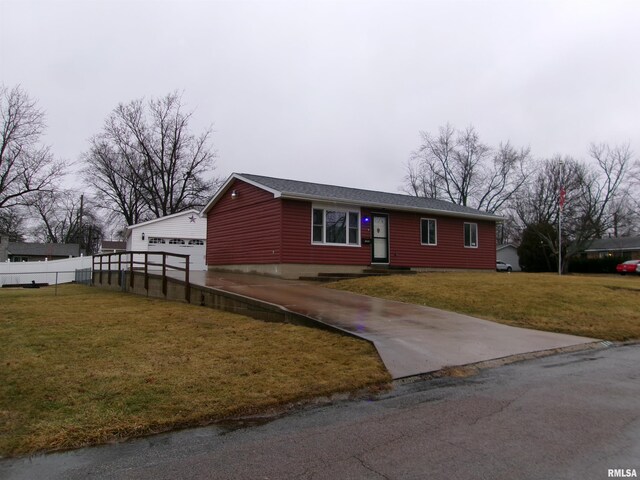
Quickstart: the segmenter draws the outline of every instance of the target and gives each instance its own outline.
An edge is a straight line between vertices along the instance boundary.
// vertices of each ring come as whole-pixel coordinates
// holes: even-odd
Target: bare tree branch
[[[49,147],[41,146],[39,142],[45,128],[44,114],[19,86],[9,89],[0,85],[0,208],[29,205],[34,192],[51,190],[64,173],[65,166],[63,162],[55,161]]]
[[[405,191],[415,195],[442,199],[458,204],[476,208],[493,213],[500,211],[514,196],[527,180],[530,157],[529,149],[516,150],[509,142],[502,144],[497,148],[492,148],[482,143],[476,130],[471,126],[460,132],[448,124],[439,129],[438,135],[434,136],[426,132],[421,132],[422,143],[418,150],[413,153],[407,165],[407,174],[405,178]]]
[[[212,192],[218,179],[209,179],[215,167],[215,154],[209,145],[213,131],[209,129],[197,136],[188,131],[192,113],[183,113],[181,97],[175,92],[164,97],[147,101],[138,100],[118,105],[107,119],[102,133],[92,139],[90,151],[84,156],[86,164],[85,176],[97,190],[98,196],[107,202],[111,210],[120,212],[128,225],[150,217],[159,217],[204,205]]]

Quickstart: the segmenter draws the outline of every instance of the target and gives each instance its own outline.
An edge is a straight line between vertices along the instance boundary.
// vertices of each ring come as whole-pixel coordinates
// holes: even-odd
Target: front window
[[[312,215],[312,243],[352,245],[359,245],[359,212],[355,211],[332,209],[314,208]]]
[[[464,223],[464,246],[471,248],[477,248],[478,244],[477,233],[477,223]]]
[[[424,245],[437,245],[437,228],[435,219],[421,219],[421,243]]]
[[[324,210],[318,209],[313,209],[313,242],[317,242],[322,243],[324,242]]]
[[[325,211],[325,220],[326,230],[325,243],[346,243],[347,216],[346,212],[332,211]]]

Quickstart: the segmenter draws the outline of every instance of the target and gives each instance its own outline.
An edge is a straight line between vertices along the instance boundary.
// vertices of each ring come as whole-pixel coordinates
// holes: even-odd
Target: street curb
[[[640,340],[635,340],[623,342],[615,342],[603,340],[557,348],[523,353],[467,364],[446,366],[438,370],[400,378],[392,380],[392,384],[396,386],[428,380],[450,377],[464,378],[478,374],[482,370],[489,369],[524,361],[556,355],[591,350],[598,350],[608,348],[615,348],[623,346],[640,344]]]

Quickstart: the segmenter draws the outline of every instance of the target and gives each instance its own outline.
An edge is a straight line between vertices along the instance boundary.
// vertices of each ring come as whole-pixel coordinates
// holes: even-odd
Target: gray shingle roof
[[[239,178],[244,178],[273,190],[280,192],[283,198],[299,198],[303,199],[357,204],[362,206],[392,209],[418,211],[492,220],[502,220],[502,217],[475,209],[440,200],[416,197],[410,195],[367,190],[338,186],[284,179],[248,174],[239,174]]]
[[[101,244],[101,249],[106,250],[106,249],[111,250],[126,250],[126,242],[124,241],[115,241],[103,240]]]
[[[593,251],[636,250],[640,250],[640,237],[619,237],[617,238],[609,238],[597,239],[593,241],[585,251]]]

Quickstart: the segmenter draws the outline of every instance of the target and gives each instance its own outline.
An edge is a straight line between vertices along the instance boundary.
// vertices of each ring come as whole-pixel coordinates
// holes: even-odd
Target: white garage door
[[[185,255],[189,255],[189,266],[190,270],[205,270],[205,253],[206,249],[204,240],[182,239],[153,237],[149,238],[148,251],[153,252],[164,252]],[[184,267],[184,261],[174,258],[170,258],[169,263],[174,266]]]

